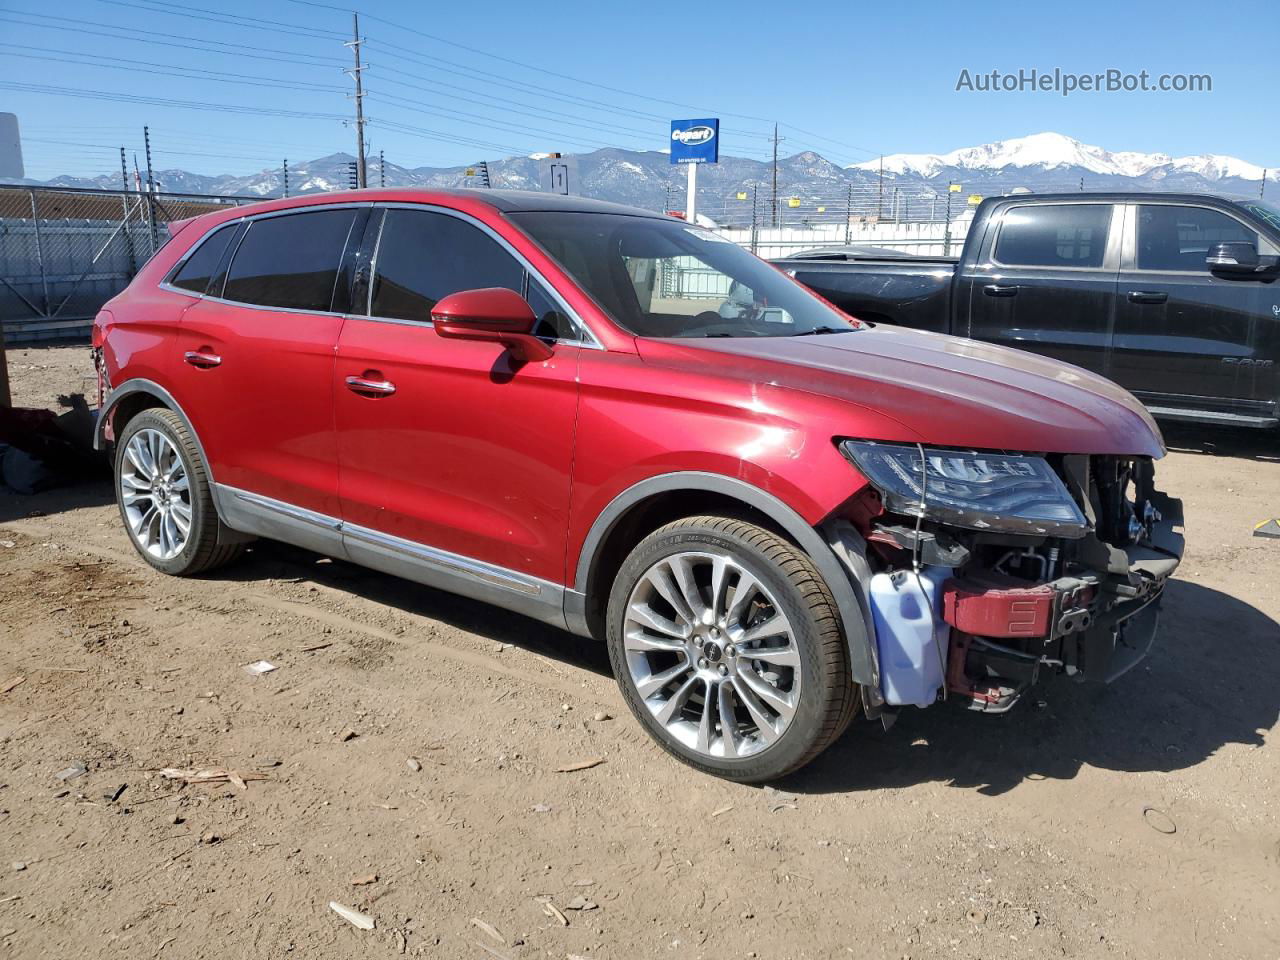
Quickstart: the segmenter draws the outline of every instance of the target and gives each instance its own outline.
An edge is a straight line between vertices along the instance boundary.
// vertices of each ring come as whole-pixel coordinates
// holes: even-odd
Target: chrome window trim
[[[195,243],[191,245],[179,260],[175,262],[158,286],[162,289],[200,299],[205,294],[198,294],[193,291],[174,286],[170,281],[176,278],[188,261],[194,254],[211,236],[224,228],[232,228],[232,232],[240,223],[244,222],[244,218],[236,218],[213,226],[206,230]]]
[[[1167,200],[1160,198],[1149,200],[1145,198],[1126,204],[1127,210],[1121,268],[1122,272],[1154,276],[1197,277],[1214,277],[1213,272],[1208,270],[1163,270],[1138,267],[1137,234],[1139,226],[1139,206],[1168,206],[1208,210],[1222,215],[1234,221],[1243,228],[1255,234],[1258,239],[1258,255],[1271,256],[1276,254],[1264,253],[1261,247],[1263,243],[1274,247],[1269,238],[1258,228],[1234,213],[1211,204],[1194,202]]]
[[[1114,270],[1119,268],[1119,245],[1115,242],[1117,210],[1124,205],[1111,200],[1072,200],[1041,202],[1022,202],[1011,204],[1003,209],[990,247],[989,264],[1012,270],[1048,270],[1086,273],[1090,272]],[[1039,208],[1065,205],[1106,207],[1110,208],[1102,261],[1098,266],[1060,266],[1041,264],[1011,264],[997,259],[996,254],[1009,213],[1022,207]]]
[[[328,204],[324,203],[264,212],[231,219],[210,228],[187,252],[158,286],[162,290],[198,299],[264,311],[343,317],[345,313],[330,311],[306,310],[297,308],[275,307],[228,299],[208,294],[196,294],[191,291],[175,287],[168,281],[204,241],[213,233],[225,226],[285,216],[340,209],[351,209],[370,208],[375,205],[370,201],[348,201]],[[241,236],[228,264],[229,269],[248,233],[247,229]]]
[[[402,202],[398,203],[346,202],[292,208],[236,218],[210,228],[176,265],[175,270],[214,232],[224,226],[281,216],[323,210],[367,207],[376,210],[398,209],[421,210],[446,214],[480,228],[517,260],[530,277],[537,280],[551,299],[562,308],[574,327],[584,335],[584,339],[566,340],[560,337],[550,342],[558,345],[600,350],[606,349],[590,328],[537,269],[507,241],[486,224],[468,214],[435,204]],[[371,310],[376,265],[385,218],[378,222],[378,235],[370,262],[370,271],[365,314],[348,313],[268,306],[229,299],[208,294],[199,294],[172,286],[167,279],[158,285],[162,290],[196,299],[261,311],[357,319],[427,328],[434,327],[430,320],[416,321],[374,316]],[[240,247],[237,243],[237,249],[232,252],[232,263]],[[241,237],[241,244],[248,233],[247,229]]]

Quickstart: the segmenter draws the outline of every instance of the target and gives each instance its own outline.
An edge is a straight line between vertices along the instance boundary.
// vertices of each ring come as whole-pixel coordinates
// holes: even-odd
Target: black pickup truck
[[[990,197],[978,207],[959,258],[865,256],[854,247],[817,250],[772,262],[842,309],[859,318],[970,337],[1037,352],[1103,374],[1130,390],[1161,418],[1272,428],[1280,421],[1280,211],[1263,201],[1229,200],[1204,195],[1079,193]]]

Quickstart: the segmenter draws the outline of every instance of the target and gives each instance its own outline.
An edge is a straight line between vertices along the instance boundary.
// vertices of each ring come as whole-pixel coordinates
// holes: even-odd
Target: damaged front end
[[[939,698],[959,698],[973,710],[1007,712],[1046,671],[1064,673],[1078,680],[1112,681],[1133,667],[1152,648],[1163,587],[1178,565],[1183,549],[1181,502],[1155,490],[1150,457],[1063,455],[1036,456],[848,442],[841,447],[872,485],[851,503],[845,519],[865,542],[870,575],[867,597],[876,635],[879,685],[863,691],[869,714],[907,703],[925,707]]]

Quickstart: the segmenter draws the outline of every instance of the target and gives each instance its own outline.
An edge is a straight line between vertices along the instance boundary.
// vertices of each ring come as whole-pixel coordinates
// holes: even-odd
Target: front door
[[[981,340],[1038,353],[1103,374],[1109,344],[1119,245],[1111,240],[1111,223],[1117,207],[1109,203],[1072,203],[1015,204],[1004,212],[992,242],[981,263],[960,278],[956,294],[963,301],[955,306],[961,318],[968,311],[969,327],[960,326],[954,331]]]
[[[372,277],[356,299],[368,304],[368,315],[348,317],[339,341],[334,384],[344,539],[353,560],[457,591],[485,597],[488,588],[521,592],[558,610],[558,588],[564,582],[566,534],[577,398],[577,335],[563,310],[493,232],[467,219],[439,210],[392,207],[375,214]],[[524,294],[542,320],[538,333],[556,342],[554,355],[545,362],[518,363],[501,344],[441,339],[431,327],[430,310],[446,294],[483,287],[505,287]]]
[[[207,294],[184,313],[178,340],[183,359],[176,392],[202,442],[216,483],[336,519],[338,512],[336,439],[333,424],[333,355],[343,319],[333,302],[336,276],[348,242],[354,243],[366,210],[346,207],[288,213],[251,220],[224,275],[214,279]]]
[[[1153,203],[1130,207],[1133,241],[1127,245],[1120,280],[1112,364],[1108,375],[1152,405],[1196,409],[1235,408],[1247,413],[1252,405],[1274,400],[1274,367],[1269,356],[1258,355],[1259,325],[1275,323],[1270,311],[1276,298],[1274,277],[1255,278],[1212,274],[1204,262],[1210,246],[1222,242],[1249,242],[1257,248],[1259,236],[1251,227],[1223,211],[1201,206]]]

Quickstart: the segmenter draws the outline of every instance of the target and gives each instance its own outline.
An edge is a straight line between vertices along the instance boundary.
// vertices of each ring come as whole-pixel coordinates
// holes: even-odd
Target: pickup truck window
[[[1273,205],[1262,201],[1237,201],[1238,205],[1263,220],[1276,230],[1280,232],[1280,209]]]
[[[1111,204],[1044,204],[1011,207],[1004,215],[995,250],[995,259],[1003,265],[1066,268],[1098,268],[1103,263],[1112,211]]]
[[[1258,234],[1227,214],[1209,208],[1158,204],[1139,205],[1137,240],[1137,266],[1139,270],[1190,272],[1208,273],[1205,259],[1209,249],[1214,243],[1231,242],[1247,242],[1257,246]]]
[[[601,213],[532,212],[510,214],[511,220],[542,246],[610,316],[633,335],[648,337],[776,337],[848,332],[859,328],[854,322],[763,261],[713,233],[676,220]]]

